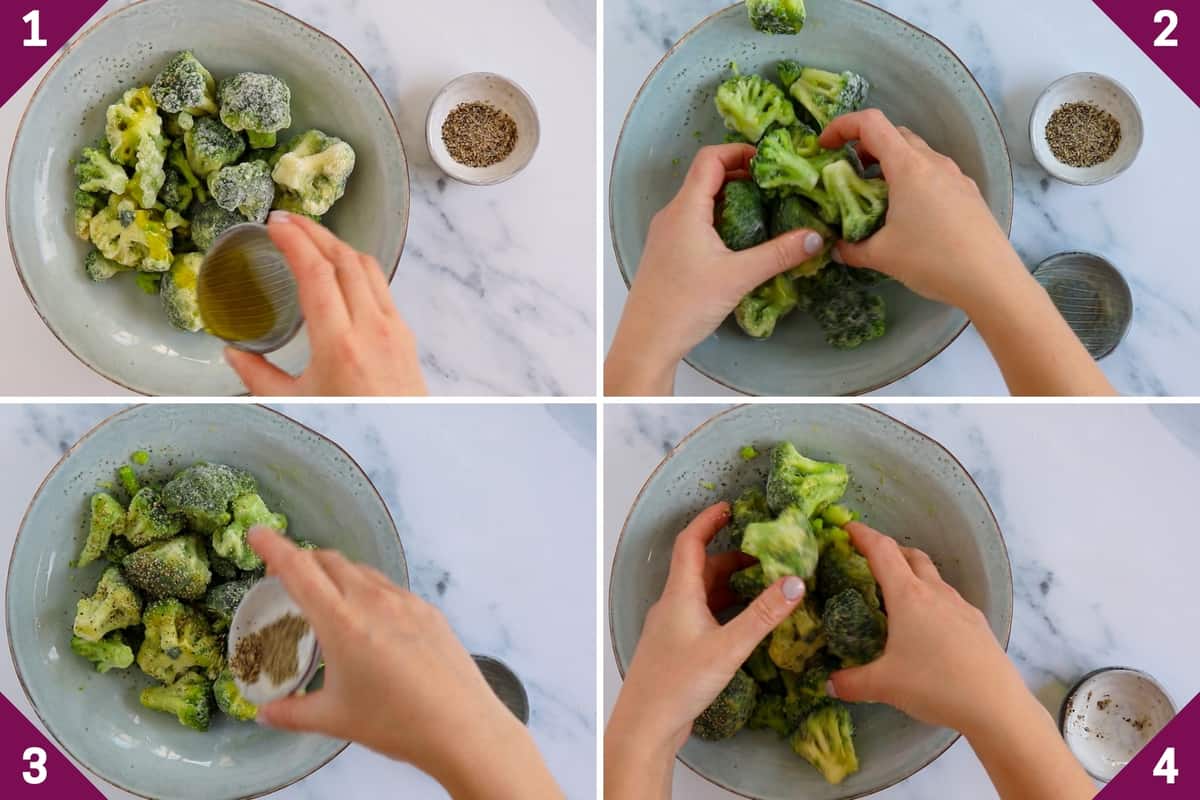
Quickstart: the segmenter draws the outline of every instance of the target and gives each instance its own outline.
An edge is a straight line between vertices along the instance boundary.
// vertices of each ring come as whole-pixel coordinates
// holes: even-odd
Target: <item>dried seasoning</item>
[[[264,671],[273,684],[279,685],[297,676],[299,667],[298,656],[298,645],[309,629],[308,623],[301,617],[289,614],[239,639],[229,665],[235,675],[245,683],[254,684]]]
[[[1087,102],[1076,102],[1061,106],[1051,116],[1046,127],[1047,142],[1054,155],[1060,162],[1072,167],[1081,168],[1094,167],[1107,161],[1115,155],[1122,141],[1122,131],[1120,122],[1104,109]]]
[[[442,126],[442,138],[448,152],[455,161],[465,166],[479,168],[490,167],[505,160],[515,149],[518,139],[517,125],[509,114],[487,102],[471,102],[458,105],[450,112]]]

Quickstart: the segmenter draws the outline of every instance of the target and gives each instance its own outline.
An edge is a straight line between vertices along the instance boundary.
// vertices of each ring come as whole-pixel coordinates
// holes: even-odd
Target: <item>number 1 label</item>
[[[40,37],[40,10],[34,9],[21,19],[30,25],[30,38],[23,41],[23,46],[28,47],[44,47],[48,46],[48,42]]]
[[[1179,47],[1179,41],[1173,37],[1179,23],[1179,18],[1176,12],[1168,9],[1164,9],[1157,12],[1154,18],[1155,24],[1161,24],[1165,23],[1165,27],[1154,43],[1154,47]]]
[[[1160,758],[1152,773],[1153,777],[1160,777],[1165,778],[1168,785],[1174,785],[1179,774],[1179,770],[1175,766],[1175,747],[1167,747]]]

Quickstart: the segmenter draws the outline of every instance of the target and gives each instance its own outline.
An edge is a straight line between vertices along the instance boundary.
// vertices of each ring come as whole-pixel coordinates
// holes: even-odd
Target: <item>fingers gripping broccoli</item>
[[[210,587],[205,597],[204,607],[212,621],[212,628],[218,632],[228,629],[233,616],[246,592],[256,582],[256,578],[245,578]]]
[[[784,711],[788,721],[794,731],[804,717],[831,701],[826,691],[827,683],[830,675],[837,665],[826,653],[820,653],[809,661],[802,672],[780,671],[785,690]]]
[[[237,498],[232,505],[233,521],[225,528],[214,533],[212,543],[214,551],[235,563],[239,569],[249,571],[261,568],[264,564],[259,557],[249,546],[246,538],[250,529],[256,525],[264,525],[282,533],[286,530],[287,520],[284,515],[271,512],[259,495],[251,493]]]
[[[797,576],[807,581],[814,576],[817,564],[819,548],[809,519],[795,507],[788,507],[773,521],[753,523],[747,526],[742,543],[742,551],[758,558],[768,585],[784,576]]]
[[[148,687],[141,692],[140,703],[147,708],[173,714],[183,726],[199,731],[207,731],[211,717],[211,685],[207,679],[195,672],[187,672],[168,685]]]
[[[793,230],[802,229],[811,230],[821,235],[824,241],[824,248],[817,254],[786,273],[789,278],[795,279],[814,275],[830,263],[833,248],[838,238],[833,231],[819,216],[809,202],[795,195],[789,195],[776,204],[771,215],[769,228],[772,239]]]
[[[760,141],[756,155],[751,159],[751,174],[756,184],[763,189],[790,188],[807,191],[815,188],[821,179],[821,171],[808,158],[797,151],[792,134],[787,128],[775,128]]]
[[[751,248],[767,240],[767,229],[763,197],[759,188],[750,180],[727,182],[716,206],[716,227],[718,234],[726,246],[731,250],[738,251]]]
[[[275,185],[271,175],[271,169],[266,161],[256,160],[226,167],[209,176],[208,185],[213,200],[226,211],[238,211],[249,221],[261,223],[266,221],[275,197]]]
[[[884,179],[862,179],[848,161],[837,161],[825,167],[822,176],[824,185],[838,206],[841,218],[842,236],[846,241],[857,242],[868,238],[883,225],[888,207],[888,184]]]
[[[799,302],[799,295],[791,278],[782,273],[765,282],[741,300],[735,310],[734,316],[738,325],[746,334],[755,338],[764,339],[772,335],[779,321],[796,309]]]
[[[218,90],[221,120],[232,131],[247,131],[251,148],[260,149],[275,147],[277,132],[291,126],[291,92],[287,85],[274,76],[247,72],[237,74],[222,81]]]
[[[170,268],[172,239],[171,234],[156,211],[139,210],[132,199],[112,194],[107,207],[94,215],[90,222],[90,239],[104,257],[122,266],[148,272],[163,272]]]
[[[809,661],[826,645],[826,637],[822,627],[822,620],[813,597],[809,597],[799,606],[772,632],[768,649],[768,653],[771,659],[780,669],[798,672],[804,670]]]
[[[132,498],[127,514],[125,536],[132,545],[140,548],[153,542],[171,538],[179,533],[183,527],[183,518],[168,511],[158,491],[151,487],[142,487]]]
[[[730,588],[738,598],[749,603],[770,585],[764,576],[762,564],[756,564],[733,573],[730,577]]]
[[[197,290],[199,273],[204,260],[203,255],[198,253],[190,253],[176,256],[169,272],[164,276],[161,288],[161,297],[164,309],[169,322],[178,329],[190,332],[198,332],[204,328],[204,323],[200,313]]]
[[[835,117],[861,109],[867,98],[870,88],[868,81],[860,75],[847,71],[836,73],[813,68],[803,68],[789,88],[790,94],[808,113],[822,131]]]
[[[141,619],[142,599],[117,567],[108,567],[103,573],[93,596],[81,598],[77,603],[73,631],[76,636],[89,642],[98,642],[111,631],[138,624]]]
[[[74,635],[70,642],[72,651],[92,662],[97,672],[105,673],[112,669],[124,669],[132,665],[134,660],[133,652],[125,640],[120,630],[109,633],[98,642],[90,641]]]
[[[245,151],[245,141],[241,135],[229,129],[214,117],[203,117],[196,120],[194,126],[184,134],[184,143],[188,162],[195,175],[205,177],[238,160]]]
[[[257,716],[257,706],[245,699],[240,693],[235,682],[230,668],[226,666],[214,682],[212,688],[217,707],[228,716],[236,720],[245,721],[254,721]]]
[[[234,500],[242,495],[257,493],[258,489],[255,479],[248,471],[220,464],[198,463],[180,472],[164,486],[162,492],[167,508],[174,513],[183,514],[194,529],[202,533],[210,534],[230,523],[233,519],[230,508]]]
[[[692,731],[699,738],[712,741],[726,739],[734,735],[745,726],[753,711],[758,696],[758,686],[748,674],[739,669],[727,685],[709,707],[693,722]]]
[[[847,536],[834,541],[822,552],[817,571],[817,586],[824,598],[831,598],[848,589],[857,591],[870,608],[878,610],[882,607],[877,584],[866,558],[856,552]]]
[[[83,548],[74,564],[77,567],[83,567],[101,557],[114,536],[121,536],[125,529],[126,512],[119,502],[109,494],[102,492],[92,496],[90,503],[89,531]]]
[[[757,75],[735,76],[724,82],[718,89],[715,100],[716,106],[727,128],[741,135],[750,143],[758,143],[772,125],[791,126],[796,122],[795,110],[788,98],[777,85]]]
[[[172,114],[183,112],[192,117],[217,114],[218,109],[215,97],[215,81],[212,75],[195,57],[190,51],[183,51],[174,57],[157,77],[150,88],[151,95],[162,111]]]
[[[199,669],[210,679],[218,675],[224,663],[219,639],[212,632],[203,615],[173,597],[154,601],[147,606],[142,619],[145,629],[145,637],[138,651],[136,660],[140,669],[148,675],[168,684],[190,670]]]
[[[731,505],[730,538],[735,547],[739,547],[747,525],[754,522],[769,521],[772,517],[766,502],[765,494],[756,485],[744,491]]]
[[[324,216],[344,194],[347,182],[356,165],[356,154],[351,146],[338,138],[329,136],[318,130],[310,130],[293,139],[273,155],[270,163],[273,168],[272,179],[284,190],[280,193],[289,203],[297,204],[306,215]]]
[[[887,632],[887,617],[879,610],[871,607],[856,589],[846,589],[826,600],[822,620],[830,653],[839,657],[844,668],[868,663],[878,657],[886,644]]]
[[[766,496],[769,507],[774,511],[780,512],[790,507],[796,508],[805,521],[842,497],[849,483],[849,473],[844,464],[817,461],[806,457],[799,453],[793,444],[785,441],[776,446],[771,453],[772,462],[766,486]]]
[[[818,769],[829,783],[838,785],[848,776],[858,771],[859,766],[853,740],[854,726],[848,709],[844,704],[834,701],[810,714],[802,721],[791,742],[793,750]]]
[[[202,598],[212,577],[205,550],[199,539],[193,535],[182,535],[174,538],[156,542],[139,549],[124,558],[121,565],[121,570],[130,583],[154,598],[168,597],[195,600]]]
[[[85,147],[75,164],[74,172],[78,182],[78,188],[84,192],[104,192],[121,195],[125,193],[128,183],[128,175],[123,167],[113,162],[108,154],[98,147]]]
[[[770,34],[782,34],[791,35],[798,34],[804,26],[806,18],[806,10],[804,0],[747,0],[747,6],[752,27],[757,31]]]

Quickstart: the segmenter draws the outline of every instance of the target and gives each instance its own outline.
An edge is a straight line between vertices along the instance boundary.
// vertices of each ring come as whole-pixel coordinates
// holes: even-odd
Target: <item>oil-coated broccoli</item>
[[[821,516],[825,523],[834,526],[843,527],[851,522],[860,519],[860,515],[856,512],[843,505],[837,504],[831,504],[821,512]]]
[[[215,81],[212,75],[195,57],[191,51],[182,51],[173,58],[156,78],[150,88],[151,95],[162,111],[171,114],[183,112],[192,117],[216,114],[218,110],[215,97]]]
[[[878,657],[886,644],[887,632],[887,617],[879,610],[870,606],[857,589],[849,588],[826,599],[822,620],[830,653],[839,657],[844,668],[868,663]]]
[[[768,635],[755,649],[742,667],[758,684],[767,684],[779,677],[779,669],[769,655],[769,644],[770,638]]]
[[[881,178],[869,179],[860,177],[848,161],[837,161],[825,167],[822,173],[823,184],[839,207],[843,239],[852,242],[862,241],[877,231],[884,223],[888,207],[888,183]]]
[[[797,151],[791,131],[786,128],[775,128],[760,141],[757,152],[751,161],[751,174],[756,184],[763,189],[787,188],[807,191],[817,186],[821,178],[821,171],[808,158]]]
[[[817,565],[819,549],[811,524],[806,515],[795,507],[787,507],[775,520],[752,523],[746,528],[741,547],[743,551],[759,559],[767,584],[786,576],[797,576],[808,582],[814,575]]]
[[[824,247],[820,252],[795,267],[786,274],[791,279],[813,276],[832,261],[832,251],[837,239],[836,234],[820,217],[807,200],[795,195],[788,195],[775,204],[770,215],[769,230],[772,238],[780,236],[792,230],[803,229],[811,230],[821,235],[824,241]]]
[[[74,194],[74,229],[77,237],[85,241],[90,241],[91,222],[96,212],[103,208],[105,204],[98,195],[93,194],[77,189]]]
[[[758,693],[758,686],[747,673],[739,669],[730,681],[713,702],[693,723],[692,732],[699,738],[712,741],[726,739],[736,734],[747,722],[753,712]]]
[[[788,737],[795,728],[789,724],[784,708],[784,698],[779,695],[765,695],[760,692],[758,699],[750,718],[747,722],[746,727],[752,730],[773,730],[783,737]]]
[[[105,673],[112,669],[123,669],[131,666],[134,660],[133,651],[126,642],[121,631],[117,630],[109,633],[96,643],[73,635],[70,644],[72,651],[92,662],[97,672]]]
[[[799,606],[772,632],[768,649],[768,653],[771,659],[780,669],[798,672],[804,670],[811,659],[826,646],[826,636],[822,626],[822,620],[813,597],[807,597],[804,603]]]
[[[297,202],[305,214],[320,216],[327,214],[334,204],[344,195],[347,182],[355,167],[356,155],[352,147],[340,139],[329,136],[318,130],[310,130],[294,138],[273,155],[270,163],[273,168],[272,177],[282,190],[281,194],[290,195],[290,201]]]
[[[90,239],[104,257],[123,266],[149,272],[163,272],[170,268],[172,237],[157,211],[139,210],[130,198],[112,195],[107,207],[95,214],[90,223]]]
[[[124,194],[128,184],[128,175],[122,166],[113,162],[108,153],[97,147],[85,147],[75,164],[74,171],[80,190],[86,192],[106,192],[112,194]]]
[[[93,596],[81,598],[77,603],[73,631],[75,635],[87,641],[99,642],[108,632],[138,624],[141,618],[142,600],[138,593],[123,576],[121,570],[113,565],[104,570]]]
[[[229,129],[214,117],[203,117],[196,120],[192,129],[186,132],[184,139],[188,162],[195,174],[201,177],[205,177],[227,165],[236,162],[245,151],[245,141],[241,135]]]
[[[844,704],[834,701],[818,709],[806,717],[792,737],[791,746],[796,753],[804,758],[818,770],[830,784],[839,784],[848,776],[858,771],[859,765],[853,741],[854,726],[849,711]]]
[[[196,672],[187,672],[168,685],[146,687],[140,694],[140,702],[144,707],[174,715],[183,726],[199,731],[206,731],[209,727],[211,715],[211,684],[206,678]]]
[[[835,117],[861,109],[867,98],[870,88],[868,81],[860,75],[847,71],[836,73],[814,68],[804,68],[789,88],[790,94],[808,113],[819,129],[823,130]]]
[[[249,221],[262,223],[266,220],[275,197],[275,186],[268,163],[261,160],[255,160],[225,167],[209,176],[208,183],[210,193],[214,201],[226,211],[238,211]]]
[[[730,576],[729,585],[735,595],[746,602],[750,602],[770,584],[765,578],[761,564],[756,564],[735,572]]]
[[[117,475],[122,487],[131,499],[141,489],[141,485],[132,469],[132,467],[126,464],[118,468]]]
[[[791,102],[781,89],[770,81],[757,75],[731,77],[719,87],[715,99],[716,107],[728,129],[742,135],[749,143],[758,143],[772,125],[791,126],[796,122],[795,110]]]
[[[768,280],[742,299],[735,310],[735,319],[740,328],[749,336],[760,339],[768,338],[773,334],[778,322],[798,307],[799,295],[791,278],[784,273]]]
[[[120,536],[124,533],[126,513],[121,504],[108,493],[100,492],[92,496],[90,503],[89,531],[84,546],[74,564],[78,568],[93,562],[102,556],[114,536]]]
[[[258,488],[254,477],[245,470],[221,464],[197,463],[180,472],[162,488],[163,498],[170,511],[183,514],[195,530],[204,533],[212,533],[230,523],[233,519],[230,508],[234,500],[244,494],[256,493]]]
[[[195,209],[191,221],[191,232],[193,243],[202,251],[207,251],[224,232],[235,225],[247,222],[239,213],[223,210],[215,201],[210,198]]]
[[[726,246],[731,250],[738,251],[751,248],[767,240],[767,228],[763,196],[759,188],[750,180],[740,180],[727,183],[717,204],[715,216],[715,224],[718,234]]]
[[[322,221],[322,215],[307,213],[304,209],[304,203],[300,196],[292,192],[285,190],[278,190],[278,186],[277,189],[273,209],[281,210],[293,214],[301,215],[319,223]]]
[[[224,665],[221,642],[213,633],[203,615],[173,596],[148,603],[142,619],[146,635],[138,651],[136,660],[140,669],[148,675],[168,684],[190,670],[199,669],[210,679],[216,677]]]
[[[136,549],[123,537],[113,537],[109,543],[103,554],[104,559],[111,564],[118,566],[123,562],[124,558]]]
[[[176,535],[183,529],[183,519],[179,515],[173,514],[167,510],[158,491],[152,487],[143,487],[132,497],[128,510],[124,534],[131,544],[139,548],[156,541],[168,539]]]
[[[206,188],[201,180],[196,175],[189,160],[184,138],[174,140],[168,150],[168,166],[177,172],[185,185],[191,190],[192,198],[199,202],[204,202],[207,198]]]
[[[779,62],[777,66],[777,76],[785,91],[790,90],[791,86],[799,79],[803,69],[802,65],[797,61],[793,59],[786,59]]]
[[[177,169],[172,166],[165,169],[165,179],[162,187],[158,195],[158,200],[166,209],[180,213],[186,212],[195,197],[194,190]]]
[[[145,546],[128,555],[122,562],[121,569],[128,581],[154,599],[167,597],[194,600],[202,598],[211,579],[211,573],[203,545],[196,536],[186,534]]]
[[[730,538],[734,546],[739,548],[747,525],[754,522],[760,522],[770,520],[772,516],[766,502],[765,496],[760,488],[755,485],[744,490],[734,501],[731,505]]]
[[[747,6],[752,27],[762,33],[793,35],[799,33],[805,24],[806,12],[804,0],[747,0]]]
[[[802,672],[780,671],[785,690],[784,711],[790,725],[795,729],[804,717],[831,701],[826,689],[830,674],[838,667],[837,662],[825,652],[820,652],[811,657]]]
[[[106,127],[105,132],[111,159],[122,166],[136,167],[143,141],[149,140],[157,146],[163,142],[162,121],[157,112],[157,106],[147,86],[127,91],[120,101],[108,107],[106,114]]]
[[[204,328],[204,323],[200,313],[197,288],[199,275],[204,259],[200,253],[189,253],[176,256],[169,272],[164,275],[161,287],[161,298],[168,321],[176,328],[190,332],[198,332]]]
[[[221,121],[232,131],[247,131],[251,148],[260,149],[275,147],[277,132],[291,126],[291,91],[285,83],[272,75],[245,72],[237,74],[223,80],[218,89]]]
[[[228,629],[237,608],[245,594],[257,580],[256,578],[243,578],[210,587],[205,597],[204,606],[212,621],[213,630],[220,631]]]
[[[821,512],[824,508],[840,499],[845,492],[849,481],[849,473],[844,464],[817,461],[806,457],[799,453],[793,444],[785,441],[773,448],[771,455],[771,466],[766,487],[766,496],[769,507],[778,512],[790,507],[797,508],[805,520]]]
[[[212,688],[217,707],[228,716],[236,720],[245,721],[255,720],[257,713],[257,707],[243,697],[237,687],[229,667],[225,667],[214,682]]]
[[[246,538],[250,529],[257,525],[264,525],[281,533],[286,531],[287,521],[285,515],[271,512],[258,494],[250,493],[236,498],[232,505],[233,521],[225,528],[214,533],[212,541],[213,550],[220,555],[233,561],[239,569],[246,571],[256,570],[263,566],[263,562],[248,544]]]
[[[847,536],[830,542],[822,553],[817,572],[817,586],[824,598],[832,598],[847,589],[852,589],[858,592],[872,609],[879,609],[881,605],[878,586],[867,560],[854,549]],[[840,528],[831,528],[836,531]]]

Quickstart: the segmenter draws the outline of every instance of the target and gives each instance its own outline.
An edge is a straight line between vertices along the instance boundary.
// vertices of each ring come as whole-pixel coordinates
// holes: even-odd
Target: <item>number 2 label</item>
[[[1160,777],[1165,778],[1168,785],[1174,785],[1179,774],[1179,770],[1175,766],[1175,747],[1167,747],[1160,758],[1152,773],[1153,777]]]
[[[1153,44],[1156,47],[1179,47],[1179,41],[1173,37],[1179,23],[1179,18],[1176,12],[1168,9],[1164,9],[1157,12],[1154,18],[1155,24],[1161,24],[1165,23],[1165,27]]]
[[[28,47],[44,47],[48,46],[48,42],[40,37],[40,11],[36,9],[31,11],[21,19],[30,25],[30,37],[23,42],[23,46]]]
[[[27,784],[36,785],[43,783],[47,779],[46,760],[46,751],[39,747],[30,747],[23,752],[22,759],[27,762],[29,769],[22,772],[22,777]]]

